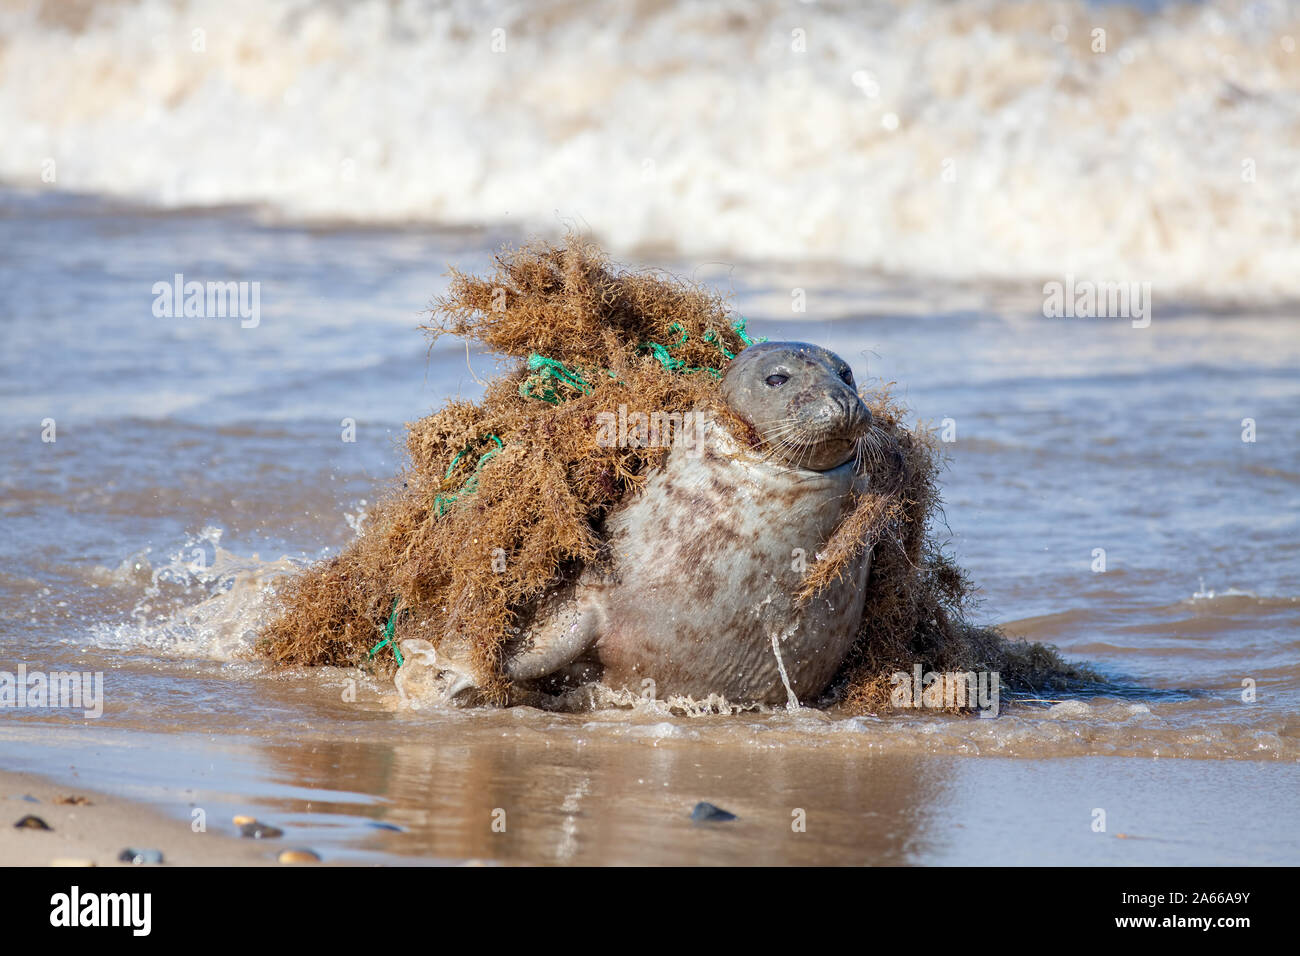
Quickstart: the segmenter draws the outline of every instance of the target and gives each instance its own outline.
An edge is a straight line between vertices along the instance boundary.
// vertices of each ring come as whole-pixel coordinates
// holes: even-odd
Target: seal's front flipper
[[[568,667],[589,649],[600,635],[605,619],[596,588],[573,584],[543,599],[532,616],[533,625],[526,627],[520,635],[510,640],[505,649],[503,671],[511,682],[526,682],[549,676]],[[478,698],[477,691],[482,685],[466,647],[448,639],[431,658],[442,682],[441,699],[449,704],[462,705],[473,704]]]
[[[579,586],[541,610],[534,617],[536,624],[506,646],[505,675],[512,681],[528,681],[548,676],[571,664],[587,651],[600,635],[604,622],[604,612],[596,595],[591,589]]]
[[[395,686],[404,705],[419,708],[433,702],[462,703],[456,699],[478,685],[467,662],[461,659],[462,655],[452,655],[446,650],[438,652],[429,641],[421,639],[407,639],[402,642],[401,648],[405,655],[405,661],[394,677]]]

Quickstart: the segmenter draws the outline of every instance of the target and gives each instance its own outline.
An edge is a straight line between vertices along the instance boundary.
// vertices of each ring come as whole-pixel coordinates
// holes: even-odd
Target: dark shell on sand
[[[155,849],[143,849],[127,848],[120,853],[118,859],[123,862],[139,865],[159,864],[163,863],[163,853]]]
[[[275,839],[283,836],[283,830],[257,821],[246,823],[240,827],[241,837],[256,839]]]
[[[696,822],[724,822],[738,819],[736,815],[707,802],[698,802],[691,813],[691,819]]]

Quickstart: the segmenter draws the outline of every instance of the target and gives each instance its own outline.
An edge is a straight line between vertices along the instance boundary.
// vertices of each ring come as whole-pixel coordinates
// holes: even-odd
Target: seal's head
[[[756,429],[773,457],[802,468],[818,471],[833,469],[853,459],[873,419],[857,392],[851,368],[838,356],[828,350],[812,344],[794,342],[768,342],[747,347],[733,359],[722,382],[723,395],[730,407]]]

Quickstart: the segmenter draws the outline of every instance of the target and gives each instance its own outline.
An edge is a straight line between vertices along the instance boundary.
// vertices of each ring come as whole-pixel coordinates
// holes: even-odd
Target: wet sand
[[[816,733],[826,715],[805,714],[801,732],[774,714],[766,731],[751,726],[744,738],[724,728],[731,718],[711,717],[619,725],[580,721],[564,732],[537,711],[473,714],[439,726],[403,719],[341,735],[266,728],[255,736],[7,726],[0,729],[0,743],[13,766],[44,769],[63,785],[44,785],[25,775],[3,778],[6,796],[34,793],[43,803],[5,802],[12,815],[49,811],[58,838],[45,844],[33,833],[7,834],[5,862],[44,863],[59,855],[111,860],[127,842],[157,846],[171,862],[186,864],[270,863],[281,846],[310,846],[328,863],[447,864],[470,860],[507,864],[652,865],[1294,865],[1300,862],[1300,766],[1281,762],[1096,757],[1027,759],[892,752],[866,735]],[[285,838],[264,846],[227,838],[234,813],[247,813],[285,830]],[[93,781],[111,797],[91,808],[52,808],[51,795],[75,791],[79,780]],[[735,822],[696,824],[689,816],[699,800],[735,813]],[[187,823],[196,805],[207,812],[209,834],[191,834]],[[138,814],[128,807],[138,801],[152,810]]]

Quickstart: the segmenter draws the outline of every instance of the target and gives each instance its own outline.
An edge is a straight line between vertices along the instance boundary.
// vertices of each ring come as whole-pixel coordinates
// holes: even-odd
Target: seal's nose
[[[826,430],[843,428],[848,422],[848,406],[840,396],[830,395],[817,407],[813,417],[817,425]]]
[[[847,438],[857,438],[872,426],[874,417],[856,392],[846,388],[842,394],[835,396],[834,400],[840,409],[834,424]]]
[[[823,434],[843,434],[850,431],[854,433],[853,438],[869,421],[869,413],[855,395],[830,394],[816,407],[811,416],[811,423]]]
[[[820,423],[842,429],[863,430],[871,426],[873,419],[869,410],[856,392],[846,386],[840,393],[828,396],[827,400],[818,411],[818,419]]]

